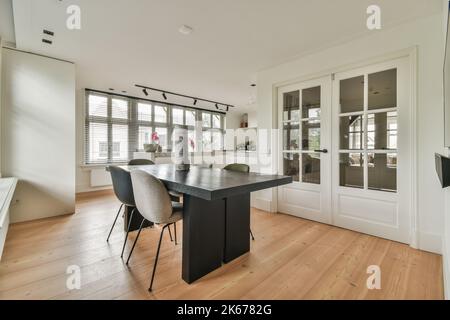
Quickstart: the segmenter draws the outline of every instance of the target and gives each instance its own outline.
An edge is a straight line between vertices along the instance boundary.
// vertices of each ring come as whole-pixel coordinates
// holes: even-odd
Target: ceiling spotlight
[[[164,91],[162,94],[162,95],[165,100],[167,100],[167,97]]]
[[[256,85],[257,84],[253,83],[252,82],[251,87],[256,87]]]
[[[147,96],[148,96],[148,92],[146,88],[144,88],[143,91],[144,95]]]
[[[219,108],[217,103],[216,102],[215,107],[218,111]]]
[[[226,109],[227,113],[229,110],[229,106],[227,106]]]
[[[197,99],[194,99],[193,105],[195,106],[197,103]]]

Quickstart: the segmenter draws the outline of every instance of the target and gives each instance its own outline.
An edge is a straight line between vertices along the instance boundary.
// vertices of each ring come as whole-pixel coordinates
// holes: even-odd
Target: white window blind
[[[189,132],[189,144],[191,152],[208,152],[223,149],[223,141],[225,118],[225,114],[212,111],[206,111],[182,106],[174,105],[105,93],[86,89],[85,145],[85,164],[127,163],[133,156],[133,152],[144,150],[144,144],[152,143],[152,136],[157,135],[163,152],[171,152],[171,136],[175,125],[187,125]]]

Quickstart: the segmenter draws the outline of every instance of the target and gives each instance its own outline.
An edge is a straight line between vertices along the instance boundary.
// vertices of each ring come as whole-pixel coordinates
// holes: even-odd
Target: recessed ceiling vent
[[[54,36],[54,32],[46,29],[44,29],[43,32],[43,34],[51,36]]]

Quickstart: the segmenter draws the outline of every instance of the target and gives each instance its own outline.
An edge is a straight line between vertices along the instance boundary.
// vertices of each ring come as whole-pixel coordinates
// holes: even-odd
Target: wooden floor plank
[[[0,299],[247,299],[443,299],[442,258],[438,255],[413,249],[406,245],[282,214],[273,214],[252,208],[251,226],[257,240],[251,242],[251,251],[189,285],[181,279],[181,244],[176,246],[167,236],[163,241],[153,292],[147,292],[154,260],[160,228],[148,228],[142,232],[129,266],[119,257],[124,237],[122,218],[118,222],[109,243],[105,241],[112,222],[120,204],[109,190],[93,194],[78,195],[76,214],[11,225],[6,242],[3,259],[0,263]],[[382,272],[382,290],[369,290],[366,285],[368,265],[379,265]],[[67,269],[71,264],[81,267],[81,290],[70,290],[66,287]],[[130,235],[126,251],[127,254],[135,237],[135,232]],[[178,239],[182,239],[182,225],[179,221]]]

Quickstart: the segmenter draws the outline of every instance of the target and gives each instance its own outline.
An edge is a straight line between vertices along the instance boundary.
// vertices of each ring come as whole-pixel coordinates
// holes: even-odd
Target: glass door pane
[[[284,153],[283,156],[283,161],[284,175],[288,176],[292,176],[293,180],[294,181],[299,182],[299,154],[297,153]]]
[[[321,102],[321,86],[309,88],[302,90],[302,108],[301,112],[302,116],[301,122],[302,142],[301,150],[302,150],[301,164],[302,172],[301,181],[305,183],[320,184],[320,176],[321,168],[320,163],[321,154],[317,152],[321,147],[321,122],[320,118]]]
[[[285,93],[283,95],[283,121],[299,121],[300,119],[300,103],[299,105],[300,97],[300,93],[298,90],[293,92]]]

